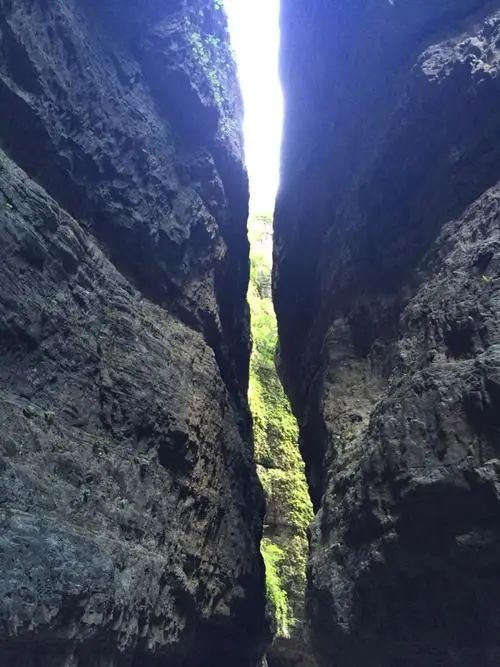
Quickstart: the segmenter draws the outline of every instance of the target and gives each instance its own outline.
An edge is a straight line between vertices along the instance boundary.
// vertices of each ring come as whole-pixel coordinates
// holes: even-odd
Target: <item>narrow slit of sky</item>
[[[279,181],[279,168],[283,118],[283,99],[279,74],[279,45],[280,37],[279,22],[280,0],[224,0],[228,17],[231,40],[237,62],[245,109],[244,129],[246,161],[249,174],[251,198],[250,205],[252,213],[272,213]]]

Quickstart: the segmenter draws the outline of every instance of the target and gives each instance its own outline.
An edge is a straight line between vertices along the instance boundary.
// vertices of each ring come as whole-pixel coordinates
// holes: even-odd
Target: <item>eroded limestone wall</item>
[[[500,662],[499,478],[500,418],[500,156],[499,3],[474,0],[423,2],[409,0],[340,2],[283,0],[282,68],[287,105],[283,159],[283,179],[275,221],[275,297],[281,341],[281,371],[301,427],[301,444],[317,515],[312,528],[308,604],[316,648],[324,666],[496,665]]]
[[[247,401],[249,342],[247,309],[248,253],[246,226],[248,190],[241,149],[241,106],[221,3],[213,0],[145,2],[132,0],[0,0],[0,524],[0,663],[11,666],[100,667],[164,665],[255,665],[262,652],[266,632],[263,566],[258,552],[264,501],[254,471]]]

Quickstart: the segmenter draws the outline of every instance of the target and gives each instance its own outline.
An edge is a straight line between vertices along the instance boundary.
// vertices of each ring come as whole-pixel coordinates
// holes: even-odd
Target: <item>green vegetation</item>
[[[224,99],[223,92],[223,84],[220,79],[219,75],[219,71],[223,71],[224,63],[219,63],[222,51],[220,47],[220,39],[214,35],[209,34],[205,35],[193,29],[188,32],[189,37],[189,41],[196,59],[202,66],[211,85],[213,96],[218,106],[221,107]]]
[[[276,630],[277,635],[282,636],[288,636],[289,632],[289,619],[288,597],[286,592],[283,587],[283,583],[278,571],[278,567],[282,565],[285,555],[282,549],[267,539],[263,539],[261,547],[262,553],[264,560],[266,572],[266,593],[268,602],[275,620]]]
[[[271,295],[272,245],[272,224],[269,216],[254,216],[249,223],[249,233],[251,245],[251,277],[248,297],[252,316],[253,353],[251,361],[249,399],[254,421],[255,450],[259,475],[266,494],[267,509],[262,550],[266,566],[267,591],[270,605],[274,612],[278,635],[285,636],[299,628],[303,617],[307,542],[306,529],[312,518],[312,509],[306,483],[303,463],[298,448],[298,434],[297,425],[275,369],[275,352],[277,341],[277,328]]]
[[[218,130],[223,138],[232,142],[240,134],[239,121],[239,98],[234,89],[234,80],[236,76],[235,65],[229,43],[226,18],[223,0],[213,0],[213,7],[208,2],[207,7],[188,12],[184,18],[187,38],[187,46],[186,61],[193,59],[200,74],[195,83],[203,98],[216,106],[218,113]],[[206,21],[207,10],[215,8],[216,13],[210,22]]]

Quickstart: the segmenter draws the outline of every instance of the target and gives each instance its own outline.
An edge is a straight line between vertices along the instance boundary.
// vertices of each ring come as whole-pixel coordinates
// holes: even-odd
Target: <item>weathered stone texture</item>
[[[500,664],[500,167],[500,3],[474,0],[422,2],[412,0],[302,3],[284,0],[282,65],[287,104],[282,187],[277,206],[274,285],[281,340],[281,371],[301,427],[302,447],[317,515],[312,528],[308,604],[316,649],[324,666],[424,667],[430,665],[496,665]]]
[[[254,469],[246,395],[249,345],[247,308],[248,248],[245,229],[249,188],[241,157],[241,106],[223,13],[216,2],[106,0],[0,0],[0,466],[0,663],[12,667],[78,667],[255,665],[261,656],[265,633],[263,571],[258,547],[263,507]]]

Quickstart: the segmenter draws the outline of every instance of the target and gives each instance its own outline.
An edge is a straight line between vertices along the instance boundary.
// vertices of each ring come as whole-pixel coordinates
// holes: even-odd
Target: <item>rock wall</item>
[[[0,523],[0,664],[11,667],[232,666],[254,667],[262,656],[266,637],[264,579],[259,547],[264,502],[254,469],[247,401],[249,341],[246,293],[249,266],[246,233],[248,186],[241,155],[241,105],[221,2],[217,0],[0,0]]]
[[[282,1],[282,71],[287,103],[281,189],[276,210],[274,291],[281,339],[280,370],[299,421],[309,483],[317,514],[312,527],[308,580],[308,607],[316,650],[324,667],[496,665],[500,663],[500,148],[500,1],[473,0]]]

